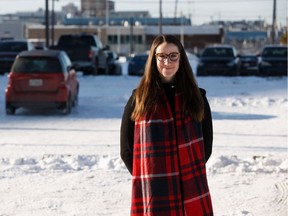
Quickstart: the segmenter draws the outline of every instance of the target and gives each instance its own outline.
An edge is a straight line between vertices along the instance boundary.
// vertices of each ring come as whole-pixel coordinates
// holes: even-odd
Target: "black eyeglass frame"
[[[162,53],[155,53],[156,59],[161,62],[163,62],[167,59],[168,61],[168,58],[171,62],[175,62],[179,60],[180,56],[180,52],[172,52],[168,54]],[[171,59],[171,55],[177,55],[177,58],[175,59]],[[164,55],[164,58],[163,59],[159,59],[159,55]]]

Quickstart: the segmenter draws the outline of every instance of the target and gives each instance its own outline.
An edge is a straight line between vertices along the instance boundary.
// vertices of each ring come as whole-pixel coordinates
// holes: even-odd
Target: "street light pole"
[[[57,0],[52,0],[52,19],[51,23],[52,21],[51,26],[52,24],[51,29],[51,40],[52,46],[54,45],[55,35],[55,8],[54,10],[55,6],[54,8],[55,1],[59,1]]]
[[[48,49],[49,45],[49,1],[47,0],[45,0],[45,32],[46,46]]]
[[[276,0],[273,0],[273,11],[272,26],[272,33],[271,31],[272,35],[271,35],[272,37],[272,44],[275,44],[276,30]]]
[[[130,54],[133,54],[134,50],[133,43],[134,43],[133,36],[134,38],[133,34],[133,31],[134,21],[133,17],[130,17]]]
[[[163,34],[162,33],[162,0],[159,0],[159,35]]]
[[[110,26],[109,25],[109,2],[110,1],[106,0],[105,5],[105,11],[106,23],[106,27]]]
[[[55,19],[54,4],[55,0],[52,0],[52,13],[51,26],[52,24],[51,29],[51,43],[53,47],[54,44],[54,29]]]

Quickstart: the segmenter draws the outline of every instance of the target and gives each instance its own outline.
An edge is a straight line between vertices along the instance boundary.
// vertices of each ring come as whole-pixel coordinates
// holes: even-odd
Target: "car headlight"
[[[205,64],[201,61],[199,61],[197,65],[198,66],[203,66]]]
[[[234,60],[230,61],[228,64],[227,62],[227,66],[232,67],[236,65],[236,62],[237,61]]]
[[[266,61],[262,61],[261,64],[261,66],[271,66],[271,64],[270,63]]]

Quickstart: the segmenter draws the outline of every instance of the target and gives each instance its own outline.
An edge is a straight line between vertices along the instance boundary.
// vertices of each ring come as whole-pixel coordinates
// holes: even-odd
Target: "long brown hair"
[[[135,107],[131,117],[133,121],[134,120],[139,120],[143,115],[145,113],[157,107],[157,103],[161,98],[161,89],[162,83],[157,67],[155,55],[155,51],[158,46],[164,42],[169,43],[175,44],[178,48],[180,53],[180,57],[179,68],[175,76],[175,81],[176,91],[182,94],[183,98],[182,100],[183,102],[183,112],[188,115],[191,115],[193,119],[199,122],[203,120],[204,116],[204,105],[202,97],[195,78],[193,74],[192,69],[189,62],[185,51],[180,41],[175,37],[171,35],[160,35],[155,38],[152,44],[146,64],[144,73],[142,78],[139,84],[134,93],[135,98]]]

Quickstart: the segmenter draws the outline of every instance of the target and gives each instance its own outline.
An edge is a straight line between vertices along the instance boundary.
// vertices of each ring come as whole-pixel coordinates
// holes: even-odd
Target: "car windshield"
[[[62,36],[60,39],[59,44],[61,44],[63,46],[96,46],[95,42],[92,37],[86,36],[79,36],[81,37],[75,36]]]
[[[287,57],[287,48],[283,47],[275,48],[270,47],[272,48],[265,48],[263,51],[262,56],[265,57]]]
[[[107,58],[110,59],[116,59],[116,57],[113,52],[107,52]]]
[[[26,50],[27,50],[27,44],[24,42],[3,42],[1,43],[0,44],[0,51],[5,52],[20,52]]]
[[[206,49],[205,49],[202,55],[204,57],[234,57],[233,50],[229,48],[208,48]]]
[[[59,59],[51,58],[37,58],[19,57],[15,62],[12,70],[16,73],[61,73],[62,71],[61,66],[58,60]]]

